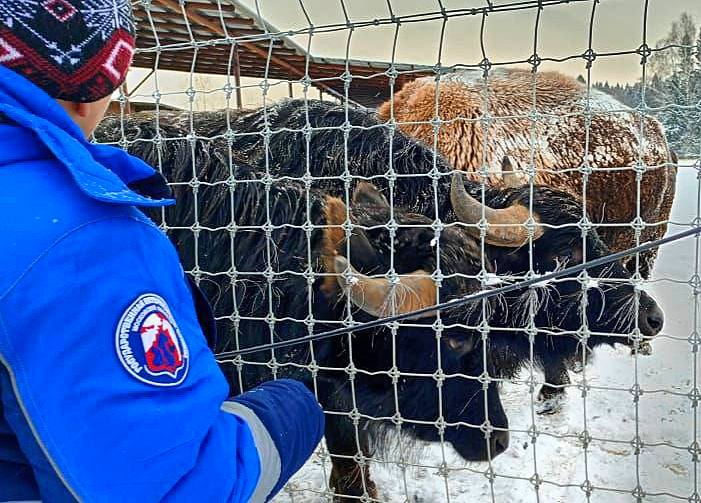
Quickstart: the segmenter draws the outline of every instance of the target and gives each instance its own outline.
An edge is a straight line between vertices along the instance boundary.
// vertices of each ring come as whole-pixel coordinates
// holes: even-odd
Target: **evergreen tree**
[[[698,150],[701,131],[701,119],[697,105],[701,99],[701,31],[697,29],[693,16],[683,12],[678,21],[673,23],[667,35],[656,44],[660,51],[656,52],[650,60],[651,75],[647,83],[645,101],[648,106],[659,109],[655,115],[664,125],[668,140],[672,148],[682,153],[686,151]]]
[[[595,87],[609,94],[625,105],[635,108],[644,103],[644,109],[662,122],[670,146],[681,155],[685,153],[698,153],[701,149],[701,28],[697,28],[693,17],[687,13],[682,13],[678,20],[673,22],[667,35],[658,41],[655,46],[657,50],[650,57],[646,70],[645,85],[641,80],[633,84],[612,84],[608,82],[596,83]]]

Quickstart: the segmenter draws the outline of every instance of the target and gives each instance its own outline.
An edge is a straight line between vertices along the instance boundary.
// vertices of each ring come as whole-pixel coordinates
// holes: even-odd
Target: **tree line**
[[[658,118],[664,126],[671,148],[681,155],[698,155],[701,150],[701,31],[690,14],[682,13],[679,19],[673,23],[667,35],[658,41],[645,66],[645,77],[632,84],[610,84],[606,82],[593,84],[595,87],[611,95],[626,105],[635,108],[642,106],[646,112]]]

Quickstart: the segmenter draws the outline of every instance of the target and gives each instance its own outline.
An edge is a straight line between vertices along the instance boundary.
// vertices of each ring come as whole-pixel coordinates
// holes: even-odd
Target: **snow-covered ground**
[[[530,393],[524,385],[506,384],[501,392],[512,430],[510,449],[491,463],[496,476],[491,485],[484,473],[489,467],[486,463],[465,463],[449,447],[445,447],[448,474],[445,478],[437,469],[443,460],[440,445],[421,447],[417,462],[434,468],[408,468],[404,476],[391,457],[386,465],[372,464],[372,472],[383,502],[435,502],[446,501],[475,503],[488,502],[634,502],[634,491],[638,484],[644,501],[664,502],[688,500],[698,487],[699,465],[694,463],[690,447],[701,433],[701,426],[694,426],[696,413],[689,395],[695,387],[694,356],[687,338],[700,326],[694,320],[694,305],[689,281],[694,273],[695,243],[692,238],[669,244],[662,249],[647,289],[663,307],[666,318],[664,334],[653,342],[653,355],[634,358],[626,348],[597,350],[594,361],[585,371],[587,383],[593,387],[584,400],[579,387],[584,375],[574,375],[565,409],[559,414],[535,417],[535,426],[532,422]],[[310,460],[275,502],[317,502],[330,500],[324,493],[330,466],[329,460],[320,453]],[[698,183],[692,162],[686,162],[680,170],[672,221],[678,224],[689,224],[696,216]],[[636,374],[643,393],[636,408],[631,391]],[[585,419],[588,432],[593,439],[585,451],[581,440]],[[643,447],[637,456],[633,443],[636,427]],[[534,445],[526,432],[534,426],[539,434]],[[677,232],[687,227],[671,225],[669,232]],[[536,474],[543,482],[536,490]],[[695,377],[701,380],[701,365]],[[596,389],[597,385],[617,389]],[[585,489],[592,487],[588,500]]]

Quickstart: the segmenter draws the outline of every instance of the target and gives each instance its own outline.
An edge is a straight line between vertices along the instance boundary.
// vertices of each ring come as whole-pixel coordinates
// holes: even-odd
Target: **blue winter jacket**
[[[127,188],[155,175],[150,167],[117,148],[89,144],[57,103],[22,77],[0,66],[0,363],[0,500],[157,502],[161,501],[264,501],[271,498],[310,455],[323,433],[323,415],[315,399],[302,384],[286,380],[274,381],[229,400],[228,387],[203,336],[182,267],[170,242],[136,206],[151,207],[172,204],[172,199],[153,200]]]

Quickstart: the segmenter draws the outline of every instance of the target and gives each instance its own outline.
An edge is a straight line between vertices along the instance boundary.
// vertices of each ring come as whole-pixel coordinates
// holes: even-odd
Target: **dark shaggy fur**
[[[342,194],[346,184],[338,179],[343,176],[347,165],[351,188],[358,178],[369,178],[399,205],[447,223],[456,221],[450,202],[450,166],[426,146],[380,123],[374,113],[318,101],[282,101],[269,108],[242,114],[229,122],[236,134],[247,133],[233,139],[233,149],[254,165],[276,176],[303,177],[307,171],[315,177],[328,177],[318,183],[333,193]],[[589,351],[580,351],[615,342],[632,343],[625,335],[633,329],[637,317],[658,309],[652,299],[643,292],[639,297],[640,313],[634,311],[636,293],[626,281],[631,274],[618,263],[608,267],[589,270],[589,276],[600,278],[599,285],[586,293],[588,304],[585,313],[580,312],[582,292],[581,285],[573,279],[557,283],[548,288],[517,292],[502,301],[489,324],[496,328],[516,328],[527,326],[530,308],[534,310],[534,325],[540,331],[534,342],[535,360],[545,369],[547,382],[561,387],[569,382],[565,364],[569,361],[586,359]],[[536,273],[549,272],[560,266],[597,258],[610,253],[594,228],[589,231],[585,242],[578,224],[584,215],[580,202],[566,192],[538,185],[533,188],[532,205],[541,222],[549,226],[542,237],[534,243],[532,254],[527,245],[518,249],[486,246],[488,259],[500,274],[525,275],[531,266]],[[529,359],[530,350],[527,337],[497,330],[490,336],[491,348],[497,356],[501,375],[510,376]],[[466,188],[474,197],[481,198],[483,193],[487,205],[493,208],[505,208],[517,201],[528,208],[531,197],[530,187],[503,189],[487,187],[466,180]],[[223,113],[219,113],[219,127],[213,113],[195,126],[202,132],[212,135],[223,133]],[[578,333],[585,318],[592,335],[586,338],[586,346]],[[396,175],[391,192],[386,178]],[[270,134],[261,134],[267,119]]]
[[[360,179],[371,179],[396,206],[448,223],[456,221],[449,198],[451,168],[430,149],[381,123],[373,113],[317,101],[285,100],[265,109],[246,112],[225,111],[190,114],[161,114],[159,124],[164,138],[181,138],[167,149],[188,149],[190,144],[181,140],[193,131],[197,137],[209,138],[210,153],[225,167],[233,160],[243,159],[261,173],[301,180],[308,174],[319,178],[310,182],[311,186],[344,198]],[[635,295],[631,286],[619,282],[629,278],[629,273],[617,263],[608,268],[589,272],[590,276],[603,276],[598,288],[589,290],[586,295],[589,302],[585,314],[589,330],[593,332],[584,345],[578,331],[582,325],[581,285],[573,280],[556,283],[553,287],[517,292],[498,303],[489,324],[496,329],[490,335],[490,349],[495,358],[499,375],[512,377],[530,358],[529,340],[521,331],[503,330],[527,327],[533,312],[534,326],[539,329],[533,343],[535,360],[546,371],[546,381],[556,387],[544,387],[544,399],[569,382],[566,366],[569,361],[586,359],[590,349],[600,344],[632,341],[625,337],[608,337],[612,333],[625,334],[631,330],[639,313],[634,312]],[[592,228],[584,243],[577,225],[583,214],[582,206],[571,195],[549,188],[536,186],[533,192],[533,209],[543,223],[552,226],[534,243],[532,257],[527,246],[517,249],[486,245],[487,267],[493,267],[501,274],[525,275],[532,266],[535,272],[544,273],[566,263],[571,264],[605,255],[608,250]],[[497,189],[466,181],[466,188],[474,197],[483,197],[492,208],[505,208],[517,200],[528,207],[531,196],[529,187],[514,189]],[[129,119],[125,127],[142,130],[136,137],[157,138],[154,117],[145,114]],[[655,308],[654,301],[643,293],[640,297],[641,312]],[[393,184],[387,183],[394,174]]]
[[[134,118],[124,124],[130,151],[160,169],[173,186],[178,205],[150,215],[165,225],[180,254],[185,268],[199,279],[219,318],[219,351],[288,339],[336,328],[348,315],[348,306],[340,291],[325,290],[324,241],[330,228],[325,215],[330,201],[326,189],[306,186],[298,180],[277,180],[267,188],[261,173],[230,157],[226,141],[139,141],[157,136],[152,122]],[[384,328],[320,342],[246,356],[247,364],[226,366],[225,370],[235,393],[276,375],[301,379],[316,391],[326,411],[362,414],[357,429],[346,415],[327,414],[327,443],[332,454],[351,457],[357,454],[356,434],[360,440],[363,454],[369,456],[390,422],[366,419],[402,415],[402,432],[427,441],[440,440],[440,430],[431,424],[442,416],[447,423],[443,434],[465,458],[478,460],[497,455],[506,445],[505,437],[487,449],[482,431],[474,427],[485,422],[485,400],[491,425],[504,430],[508,425],[494,382],[485,388],[476,378],[485,372],[496,374],[488,352],[485,360],[478,334],[452,325],[478,325],[482,304],[444,313],[441,321],[447,326],[440,341],[436,340],[432,325],[436,318],[428,318],[400,326],[395,334]],[[442,231],[440,251],[430,244],[435,236],[428,218],[394,207],[394,217],[399,225],[394,237],[384,224],[390,218],[388,205],[366,200],[351,208],[351,221],[358,226],[353,232],[372,248],[358,250],[350,240],[350,262],[363,273],[384,273],[390,269],[390,248],[394,248],[393,265],[399,274],[421,269],[432,272],[439,264],[446,278],[441,289],[441,301],[464,295],[480,288],[474,277],[481,269],[477,242],[456,228]],[[332,483],[340,494],[374,496],[375,490],[367,468],[343,457],[334,459]],[[95,132],[101,142],[116,142],[121,134],[118,120],[107,120]],[[320,370],[315,381],[307,366],[313,362],[322,368],[345,369],[352,365],[356,370],[352,383],[344,370]],[[160,134],[165,137],[181,136],[179,124],[161,124]],[[396,370],[426,377],[399,376],[395,383],[387,374],[396,363]],[[439,365],[447,376],[439,389],[433,376]],[[469,351],[452,350],[445,342],[460,341]],[[363,321],[371,318],[353,308],[354,319]],[[334,250],[346,256],[345,243]]]
[[[192,131],[220,146],[213,150],[223,164],[232,157],[245,159],[259,171],[273,176],[301,179],[307,174],[320,178],[311,182],[313,186],[342,197],[361,179],[371,179],[395,205],[450,224],[456,220],[449,199],[450,167],[430,149],[379,122],[373,113],[323,102],[294,100],[281,102],[269,108],[240,113],[229,111],[195,114],[161,115],[160,124],[174,128],[176,136],[184,137]],[[589,271],[590,276],[602,278],[596,288],[588,290],[586,314],[580,311],[582,286],[573,279],[544,288],[518,292],[499,302],[490,323],[495,328],[490,337],[491,349],[497,362],[499,375],[512,376],[530,357],[528,337],[504,329],[524,328],[529,322],[532,309],[538,333],[534,340],[535,361],[546,371],[546,381],[557,388],[544,387],[545,395],[551,394],[570,381],[565,367],[568,361],[587,359],[591,349],[600,344],[633,341],[625,336],[634,326],[636,317],[657,309],[653,300],[642,292],[639,299],[640,313],[635,311],[635,292],[623,282],[631,276],[619,263],[607,268]],[[537,185],[533,192],[533,209],[543,223],[549,225],[542,237],[534,243],[532,256],[527,246],[517,249],[486,245],[488,261],[500,274],[525,275],[532,266],[535,273],[545,273],[565,264],[572,264],[605,255],[609,252],[593,228],[584,242],[577,224],[584,214],[580,203],[569,194]],[[466,187],[474,197],[483,197],[492,208],[505,208],[516,201],[528,207],[531,197],[529,187],[514,189],[496,189],[465,181]],[[591,333],[583,346],[579,330],[585,317]],[[131,119],[127,126],[149,123],[154,118],[144,115],[141,119]],[[393,175],[392,191],[387,179]],[[229,126],[234,134],[228,135]]]

